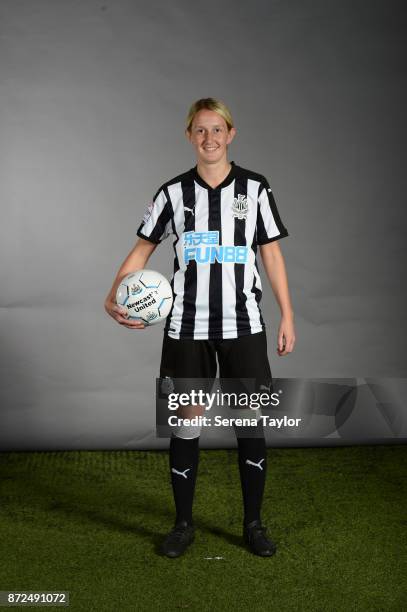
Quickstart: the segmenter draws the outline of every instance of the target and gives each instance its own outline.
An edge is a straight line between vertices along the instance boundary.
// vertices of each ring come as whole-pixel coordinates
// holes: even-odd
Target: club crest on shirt
[[[248,211],[248,205],[246,196],[238,193],[238,197],[233,199],[232,210],[233,217],[240,219],[246,219]]]

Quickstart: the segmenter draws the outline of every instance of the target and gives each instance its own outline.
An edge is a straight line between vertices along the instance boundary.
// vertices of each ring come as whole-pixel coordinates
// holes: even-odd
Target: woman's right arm
[[[128,274],[144,268],[150,257],[157,245],[149,241],[139,238],[134,247],[122,264],[117,274],[110,291],[105,300],[104,305],[105,311],[120,324],[130,329],[142,329],[146,326],[140,321],[127,320],[123,315],[127,315],[127,310],[116,303],[116,291],[122,279]]]

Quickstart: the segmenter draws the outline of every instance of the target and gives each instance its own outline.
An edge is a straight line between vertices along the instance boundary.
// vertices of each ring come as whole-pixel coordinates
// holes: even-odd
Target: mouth
[[[220,147],[204,147],[204,150],[208,152],[212,152],[218,149]]]

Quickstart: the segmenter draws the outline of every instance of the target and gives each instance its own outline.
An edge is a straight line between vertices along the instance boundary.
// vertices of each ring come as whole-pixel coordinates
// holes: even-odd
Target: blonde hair
[[[193,120],[195,116],[200,110],[204,109],[214,111],[218,113],[225,121],[227,125],[228,131],[234,126],[232,117],[230,112],[226,105],[220,100],[213,98],[202,98],[193,103],[190,108],[188,113],[186,125],[186,130],[191,133],[191,128]]]

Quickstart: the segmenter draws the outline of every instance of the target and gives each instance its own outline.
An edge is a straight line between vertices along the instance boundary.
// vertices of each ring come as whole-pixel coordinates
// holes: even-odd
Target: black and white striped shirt
[[[174,298],[173,306],[167,318],[164,332],[173,338],[204,339],[212,340],[233,338],[262,331],[265,327],[259,303],[261,299],[262,289],[256,258],[257,246],[288,236],[288,232],[282,223],[269,183],[264,176],[238,166],[232,160],[230,174],[215,188],[210,187],[197,172],[197,166],[165,183],[159,188],[148,207],[137,233],[139,237],[157,244],[173,233],[174,263],[174,273],[171,282]]]

